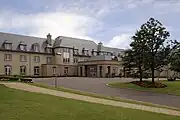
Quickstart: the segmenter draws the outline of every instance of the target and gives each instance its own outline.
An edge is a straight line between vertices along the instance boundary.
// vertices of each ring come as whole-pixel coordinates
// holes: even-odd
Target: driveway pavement
[[[136,79],[126,78],[92,78],[74,77],[63,77],[61,78],[57,78],[57,82],[58,86],[79,90],[87,92],[95,93],[108,96],[116,96],[124,98],[130,99],[157,104],[165,105],[169,106],[176,107],[180,108],[180,96],[176,96],[164,94],[155,93],[138,91],[132,90],[115,88],[107,87],[105,84],[109,82],[123,82],[132,81]],[[55,79],[53,78],[37,78],[32,80],[35,82],[53,86],[54,86],[55,82]]]

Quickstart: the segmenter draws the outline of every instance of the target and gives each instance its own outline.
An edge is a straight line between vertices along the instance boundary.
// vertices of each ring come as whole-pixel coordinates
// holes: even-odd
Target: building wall
[[[4,66],[7,65],[11,65],[12,69],[12,75],[20,75],[20,66],[25,66],[26,68],[26,75],[34,75],[34,66],[39,66],[40,68],[40,76],[41,74],[41,64],[46,64],[47,60],[46,58],[48,57],[52,57],[52,61],[53,60],[53,56],[52,55],[38,54],[27,53],[13,52],[0,51],[0,59],[1,57],[0,61],[1,65],[0,63],[0,75],[4,75],[5,74],[5,70]],[[12,60],[10,61],[6,61],[4,60],[5,54],[11,54],[12,56]],[[26,60],[25,62],[21,62],[20,59],[20,55],[24,55],[26,56]],[[36,63],[35,61],[34,63],[34,56],[39,56],[40,58],[40,62]]]

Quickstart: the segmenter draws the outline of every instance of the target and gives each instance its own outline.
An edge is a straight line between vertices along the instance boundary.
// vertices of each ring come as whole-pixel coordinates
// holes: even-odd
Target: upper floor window
[[[7,61],[11,61],[12,59],[12,54],[5,54],[4,56],[4,60]]]
[[[70,62],[70,58],[63,58],[63,63],[69,63]]]
[[[68,48],[63,48],[63,52],[70,52],[70,49]]]
[[[52,57],[47,57],[47,64],[52,64]]]
[[[75,55],[76,54],[77,56],[78,52],[78,49],[74,49],[73,51]]]
[[[27,56],[25,55],[20,55],[20,61],[22,62],[26,62],[27,60]]]
[[[77,63],[78,62],[78,58],[74,58],[74,63]]]
[[[40,62],[40,56],[34,56],[34,62],[38,62],[36,63]]]

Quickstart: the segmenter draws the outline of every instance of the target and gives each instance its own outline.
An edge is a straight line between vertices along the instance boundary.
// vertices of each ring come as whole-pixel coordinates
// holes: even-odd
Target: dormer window
[[[52,53],[52,48],[46,47],[45,49],[46,53]]]
[[[19,46],[20,50],[25,51],[26,51],[26,47],[27,45],[22,42],[20,42]]]
[[[88,50],[84,50],[86,49],[84,47],[82,50],[82,55],[89,55]]]
[[[4,43],[4,48],[10,50],[12,49],[12,43],[11,43],[6,40]]]
[[[94,55],[94,49],[92,49],[91,54],[93,57]]]
[[[78,55],[78,49],[73,49],[73,54]]]
[[[34,43],[36,44],[33,44],[32,48],[34,52],[39,52],[40,50],[39,44],[38,43]]]

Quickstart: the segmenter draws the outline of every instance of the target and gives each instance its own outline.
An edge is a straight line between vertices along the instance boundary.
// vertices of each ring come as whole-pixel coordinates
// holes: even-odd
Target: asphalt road
[[[134,90],[124,89],[107,87],[105,84],[111,82],[125,82],[134,80],[135,79],[127,78],[91,78],[73,77],[63,77],[61,78],[57,78],[57,82],[58,86],[60,86],[77,90],[85,91],[86,92],[95,93],[108,96],[113,96],[136,100],[145,102],[149,102],[151,103],[165,105],[169,106],[176,107],[180,108],[180,96],[176,96],[164,94],[155,93],[138,91]],[[37,78],[32,80],[36,83],[40,83],[48,85],[54,86],[55,82],[55,78]]]

